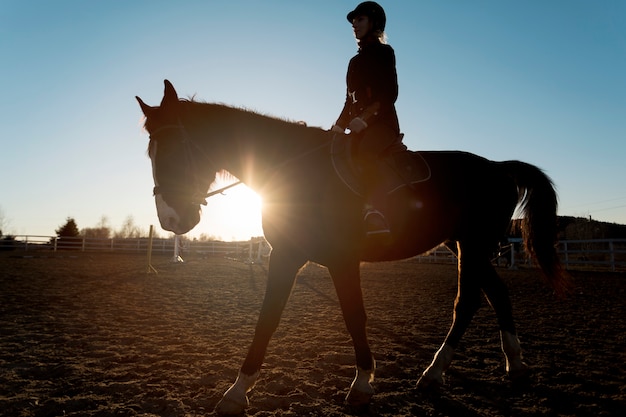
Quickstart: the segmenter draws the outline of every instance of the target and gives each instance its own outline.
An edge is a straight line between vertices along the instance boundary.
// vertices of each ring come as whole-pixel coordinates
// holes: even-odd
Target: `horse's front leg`
[[[256,327],[254,338],[236,381],[226,392],[216,407],[216,412],[221,415],[232,415],[241,414],[249,404],[247,394],[253,387],[258,377],[270,339],[278,326],[282,313],[290,295],[298,270],[305,264],[304,260],[296,261],[297,257],[290,253],[286,253],[275,249],[271,253],[266,292]]]
[[[339,300],[346,325],[353,341],[356,358],[356,376],[345,399],[350,405],[357,406],[368,404],[374,392],[372,384],[374,378],[375,364],[368,342],[366,332],[366,316],[360,283],[360,273],[359,261],[348,262],[339,266],[329,267]]]

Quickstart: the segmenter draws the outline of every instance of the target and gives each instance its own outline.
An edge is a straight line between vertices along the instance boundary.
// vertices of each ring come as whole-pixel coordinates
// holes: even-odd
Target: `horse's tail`
[[[557,196],[553,182],[542,170],[535,166],[518,161],[506,161],[505,166],[517,185],[519,194],[518,207],[518,212],[522,217],[520,226],[526,250],[540,267],[547,282],[554,290],[558,296],[568,294],[570,287],[570,280],[569,276],[562,266],[557,253],[556,246],[558,241],[557,214],[558,203]]]

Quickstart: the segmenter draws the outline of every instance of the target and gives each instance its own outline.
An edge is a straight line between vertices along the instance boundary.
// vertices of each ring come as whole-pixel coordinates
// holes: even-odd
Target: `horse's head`
[[[150,135],[149,156],[152,162],[155,201],[159,220],[163,229],[179,234],[184,234],[197,225],[200,220],[200,204],[206,205],[205,199],[211,183],[215,180],[216,170],[206,156],[205,152],[194,139],[183,123],[184,119],[181,103],[174,88],[170,82],[165,79],[165,91],[160,106],[154,107],[146,105],[138,96],[136,98],[146,118],[145,127]]]

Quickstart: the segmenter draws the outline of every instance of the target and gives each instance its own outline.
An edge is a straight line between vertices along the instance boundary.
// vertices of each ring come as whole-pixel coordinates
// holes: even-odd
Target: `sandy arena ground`
[[[368,330],[378,367],[375,384],[377,392],[369,409],[353,410],[342,403],[355,372],[352,348],[328,272],[317,265],[309,265],[298,279],[279,328],[270,345],[260,380],[250,397],[248,416],[626,416],[626,273],[575,272],[576,292],[566,301],[555,300],[533,270],[500,271],[510,289],[526,361],[534,368],[529,383],[514,386],[505,377],[495,317],[485,302],[460,346],[444,386],[435,392],[419,392],[414,385],[448,331],[456,288],[455,266],[402,262],[363,265],[363,290],[369,317]],[[190,258],[183,264],[174,264],[166,256],[152,261],[159,274],[147,274],[144,256],[130,255],[69,253],[23,258],[24,252],[0,253],[0,416],[212,416],[214,407],[236,376],[250,342],[265,288],[266,268],[225,259]]]

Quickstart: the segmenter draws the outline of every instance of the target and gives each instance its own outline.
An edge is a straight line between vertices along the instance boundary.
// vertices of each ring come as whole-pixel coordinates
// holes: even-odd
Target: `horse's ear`
[[[163,101],[162,99],[161,106],[168,104],[175,103],[179,101],[176,90],[174,88],[171,82],[167,80],[164,80],[165,87]]]
[[[137,100],[140,106],[142,111],[146,117],[152,112],[154,108],[144,103],[142,99],[140,97],[136,96],[136,100]]]

